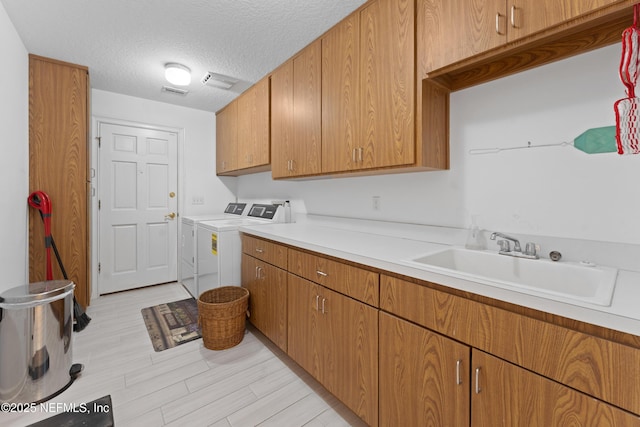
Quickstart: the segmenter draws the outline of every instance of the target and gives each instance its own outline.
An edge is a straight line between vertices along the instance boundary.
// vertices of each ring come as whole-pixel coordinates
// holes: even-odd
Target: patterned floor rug
[[[141,311],[147,330],[155,351],[157,352],[178,346],[179,345],[202,337],[198,327],[198,312],[197,301],[194,297],[188,299],[172,302],[150,307],[144,308]]]

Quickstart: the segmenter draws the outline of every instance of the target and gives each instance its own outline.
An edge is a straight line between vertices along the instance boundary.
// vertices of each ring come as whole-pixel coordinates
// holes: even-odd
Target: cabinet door
[[[361,27],[360,50],[361,112],[360,119],[361,125],[360,134],[361,146],[357,156],[362,168],[395,166],[413,164],[415,160],[415,35],[414,25],[415,0],[375,0],[362,10],[360,15]]]
[[[250,322],[267,337],[286,352],[287,344],[287,276],[286,271],[244,254],[242,258],[242,286],[248,289],[250,294],[249,300]]]
[[[305,48],[301,53],[275,71],[271,77],[273,88],[272,115],[273,131],[273,140],[272,155],[273,159],[272,178],[282,178],[318,174],[321,170],[321,42],[318,40]]]
[[[294,122],[294,148],[291,166],[291,175],[295,176],[315,174],[321,172],[321,42],[318,40],[305,48],[302,53],[293,59],[293,76],[294,100],[293,104]]]
[[[358,120],[359,98],[359,39],[360,33],[359,14],[354,13],[330,30],[322,39],[322,171],[327,173],[352,170],[358,168],[356,149],[359,145],[359,124]]]
[[[512,41],[545,29],[549,28],[597,9],[618,2],[618,0],[507,0],[508,12],[507,20],[508,24],[508,40]]]
[[[238,139],[237,106],[237,102],[233,101],[216,115],[216,168],[217,174],[222,174],[226,172],[232,171],[237,169]]]
[[[506,43],[507,26],[506,5],[505,0],[418,0],[417,29],[419,70],[424,74],[496,47]]]
[[[54,214],[51,218],[51,227],[61,258],[64,262],[68,276],[76,285],[74,295],[80,304],[88,307],[91,294],[89,212],[89,148],[89,73],[86,67],[37,56],[29,54],[29,192],[38,190],[46,192],[52,201]],[[36,209],[28,209],[29,221],[29,282],[46,281],[44,230],[42,218]],[[53,271],[54,279],[64,278],[55,265]],[[3,205],[7,209],[12,208],[5,201]],[[12,177],[5,176],[5,181],[9,183]],[[26,205],[14,209],[26,209]],[[3,242],[8,247],[11,242]]]
[[[238,169],[267,165],[270,163],[270,116],[269,79],[265,78],[255,84],[238,98]]]
[[[488,354],[474,349],[472,356],[472,427],[526,426],[555,427],[573,426],[592,427],[604,426],[635,427],[640,426],[640,418],[610,405]]]
[[[271,74],[271,138],[272,178],[283,178],[290,176],[290,162],[294,145],[293,132],[294,125],[293,118],[293,61],[289,60],[282,65]]]
[[[324,386],[368,424],[375,427],[378,423],[378,331],[377,310],[367,305],[325,288],[321,288],[320,311],[322,330],[322,382]]]
[[[450,339],[380,311],[380,425],[386,426],[469,426],[470,348]]]
[[[315,378],[321,381],[320,372],[321,357],[320,353],[322,346],[320,333],[321,329],[320,320],[320,293],[318,285],[294,275],[288,274],[288,355]]]

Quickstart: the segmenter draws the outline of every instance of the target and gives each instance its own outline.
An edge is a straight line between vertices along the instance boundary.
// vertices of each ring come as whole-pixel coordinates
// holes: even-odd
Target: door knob
[[[169,219],[173,220],[176,216],[177,215],[173,212],[170,213],[166,215],[165,214],[165,219]]]

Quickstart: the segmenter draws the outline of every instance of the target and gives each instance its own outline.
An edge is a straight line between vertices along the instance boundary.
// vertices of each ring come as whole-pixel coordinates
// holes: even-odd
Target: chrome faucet
[[[502,239],[497,241],[500,248],[499,254],[532,259],[538,259],[537,251],[539,250],[539,245],[529,242],[526,245],[525,251],[523,253],[521,247],[519,240],[499,232],[493,232],[490,236],[490,240],[496,240],[497,236]],[[513,251],[511,251],[510,242],[514,243]]]
[[[519,252],[521,252],[521,248],[519,240],[516,239],[499,232],[493,232],[490,236],[491,241],[492,240],[496,240],[496,237],[498,237],[514,242],[514,251]],[[501,247],[501,249],[503,245],[499,243]],[[506,247],[508,248],[508,244]]]

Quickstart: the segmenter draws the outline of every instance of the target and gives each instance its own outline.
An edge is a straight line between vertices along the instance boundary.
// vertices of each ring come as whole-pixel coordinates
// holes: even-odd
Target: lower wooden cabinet
[[[289,317],[288,338],[288,354],[348,407],[370,425],[378,426],[378,310],[374,308],[290,273],[288,279],[288,313]]]
[[[373,426],[432,426],[499,427],[524,426],[557,427],[639,427],[637,373],[640,350],[433,288],[429,283],[413,283],[334,259],[247,235],[243,237],[242,285],[250,290],[250,321],[364,421]],[[379,299],[370,297],[379,289]],[[380,309],[369,301],[379,301]]]
[[[250,294],[249,301],[249,321],[266,336],[283,350],[287,351],[287,271],[243,253],[242,258],[242,286],[248,289]]]
[[[455,426],[494,427],[530,426],[551,427],[577,426],[586,427],[611,426],[640,426],[640,418],[634,415],[535,373],[386,313],[380,312],[380,426]]]
[[[569,426],[592,427],[608,426],[613,427],[640,427],[640,418],[582,393],[488,354],[474,349],[472,356],[472,377],[473,383],[471,397],[472,408],[471,415],[471,427],[504,427],[519,426],[562,427]]]
[[[380,346],[379,355],[380,377],[379,391],[380,407],[380,426],[469,426],[469,400],[471,348],[467,346],[384,312],[380,312]]]

